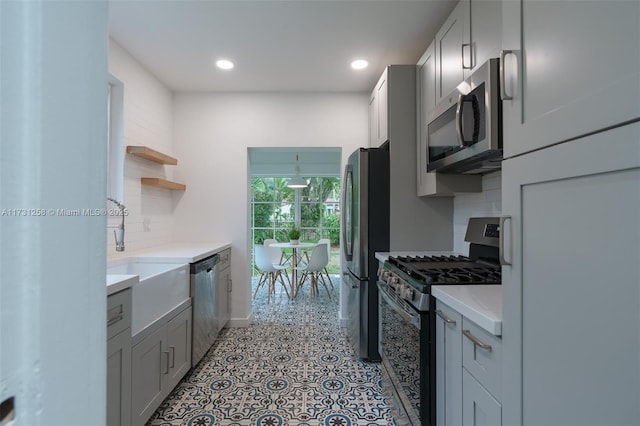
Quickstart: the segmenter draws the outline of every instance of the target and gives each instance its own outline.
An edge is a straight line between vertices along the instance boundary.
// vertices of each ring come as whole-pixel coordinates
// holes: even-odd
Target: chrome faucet
[[[114,230],[114,235],[116,246],[116,251],[121,252],[125,251],[125,247],[124,236],[125,228],[124,224],[125,218],[125,206],[121,203],[114,199],[110,197],[106,198],[112,202],[118,207],[120,211],[120,215],[122,219],[120,225],[108,225],[107,228],[118,228]]]

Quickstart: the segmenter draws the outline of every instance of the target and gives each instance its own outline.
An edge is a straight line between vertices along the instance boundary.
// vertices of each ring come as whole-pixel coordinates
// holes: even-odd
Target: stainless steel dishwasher
[[[191,367],[195,366],[209,349],[215,340],[219,331],[216,319],[216,291],[215,287],[216,281],[216,266],[220,260],[217,254],[190,265],[190,293],[192,300],[193,323],[192,338],[192,360]]]

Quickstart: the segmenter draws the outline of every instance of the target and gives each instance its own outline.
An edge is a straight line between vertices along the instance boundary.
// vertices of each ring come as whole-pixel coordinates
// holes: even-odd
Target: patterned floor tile
[[[289,301],[284,293],[276,294],[268,304],[264,287],[254,302],[254,324],[248,327],[224,329],[212,347],[199,364],[191,370],[152,416],[147,426],[218,426],[356,426],[395,425],[387,404],[381,393],[381,366],[377,363],[366,363],[356,358],[346,339],[345,332],[339,327],[337,290],[329,300],[324,290],[310,302],[303,288],[295,301]],[[334,276],[333,283],[339,289],[339,276]]]

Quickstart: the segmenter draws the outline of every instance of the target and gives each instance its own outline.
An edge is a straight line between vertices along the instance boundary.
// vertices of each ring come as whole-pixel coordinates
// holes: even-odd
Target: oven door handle
[[[419,330],[420,330],[420,324],[419,317],[411,314],[405,310],[394,301],[386,292],[380,285],[378,285],[380,294],[389,306],[398,314],[405,320],[411,324]]]

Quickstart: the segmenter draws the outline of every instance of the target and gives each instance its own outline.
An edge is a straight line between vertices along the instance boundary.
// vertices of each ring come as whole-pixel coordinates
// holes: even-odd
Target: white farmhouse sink
[[[139,281],[132,288],[132,337],[166,314],[189,298],[189,264],[183,264],[155,262],[151,259],[124,258],[108,262],[107,275],[139,275]]]

